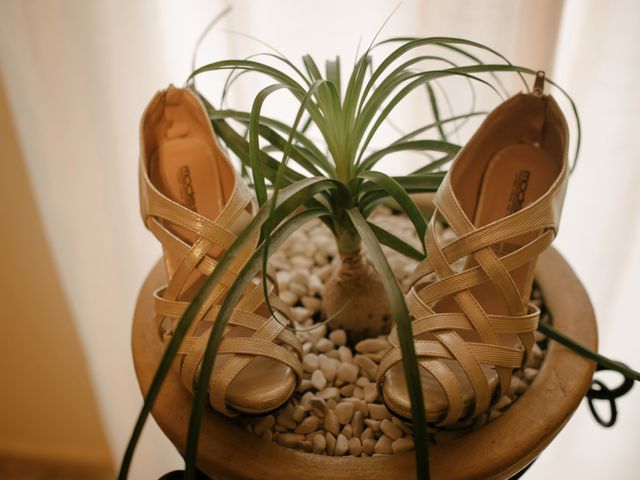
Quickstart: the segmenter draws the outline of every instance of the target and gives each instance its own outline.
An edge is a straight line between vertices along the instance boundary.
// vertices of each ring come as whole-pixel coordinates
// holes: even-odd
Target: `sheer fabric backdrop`
[[[169,83],[182,84],[189,73],[192,47],[203,28],[226,4],[216,1],[94,1],[71,0],[37,1],[6,0],[0,4],[0,66],[45,228],[81,337],[115,458],[120,458],[141,403],[130,356],[130,324],[137,290],[150,267],[160,257],[160,246],[144,228],[138,214],[137,182],[138,120],[151,95]],[[640,108],[639,4],[632,1],[531,0],[451,1],[403,1],[381,35],[461,36],[482,42],[503,53],[516,64],[544,69],[573,95],[582,114],[584,138],[579,166],[571,179],[558,246],[583,280],[598,314],[602,352],[639,367],[640,353],[636,347],[640,326],[634,307],[640,280],[640,190],[635,186],[640,176],[640,143],[636,118]],[[205,41],[198,57],[197,64],[267,49],[225,29],[249,34],[280,49],[293,60],[308,52],[320,61],[339,53],[347,66],[360,38],[365,46],[397,4],[389,1],[294,1],[249,2],[233,1],[234,10]],[[608,432],[593,423],[584,405],[529,472],[527,478],[600,478],[606,472],[611,478],[632,479],[640,466],[634,447],[640,422],[640,390],[620,401],[620,425]],[[180,458],[152,421],[148,424],[136,456],[132,478],[154,478],[180,464]],[[425,113],[418,105],[403,108],[396,119],[400,127],[417,125]],[[386,162],[386,170],[405,171],[416,158],[408,157]],[[221,78],[205,77],[199,85],[213,95],[220,91]],[[480,101],[493,106],[497,100],[488,92],[480,91]],[[269,108],[284,111],[290,107],[277,97]],[[242,84],[232,100],[247,103]]]

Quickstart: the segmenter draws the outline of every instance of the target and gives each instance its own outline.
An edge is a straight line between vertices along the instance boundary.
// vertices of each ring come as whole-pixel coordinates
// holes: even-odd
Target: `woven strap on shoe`
[[[254,198],[247,186],[240,178],[236,178],[235,187],[224,207],[213,221],[169,199],[156,189],[148,177],[143,166],[140,176],[141,186],[141,212],[146,226],[161,242],[165,250],[173,254],[181,260],[167,286],[155,292],[156,314],[161,323],[169,322],[171,326],[163,335],[164,342],[168,341],[176,324],[189,304],[178,299],[194,270],[209,276],[217,266],[217,260],[208,255],[212,248],[227,250],[237,237],[229,228],[249,206],[256,207]],[[210,400],[213,407],[229,416],[238,414],[226,404],[226,392],[235,377],[256,356],[268,357],[289,366],[299,379],[303,377],[300,361],[302,353],[299,341],[283,324],[291,317],[287,306],[275,296],[270,296],[270,302],[279,315],[278,320],[260,315],[257,311],[265,303],[261,283],[253,283],[243,294],[226,327],[218,353],[228,355],[228,359],[212,376],[210,382]],[[179,350],[175,364],[185,386],[193,392],[210,332],[219,311],[221,301],[255,248],[258,240],[257,234],[241,251],[215,287],[189,328]],[[196,240],[190,245],[174,234],[168,226],[184,228],[194,234]],[[227,335],[232,329],[243,327],[241,336]],[[271,291],[275,282],[271,281],[268,286]]]
[[[493,399],[497,399],[509,388],[512,369],[520,368],[533,347],[539,312],[537,308],[524,302],[510,272],[533,259],[550,245],[557,229],[559,210],[555,201],[555,193],[546,195],[518,212],[478,228],[467,217],[454,195],[447,175],[434,198],[435,211],[426,234],[427,257],[417,267],[412,278],[412,286],[406,298],[412,320],[413,337],[428,335],[429,340],[415,340],[415,346],[420,365],[440,384],[448,400],[448,410],[440,425],[450,425],[466,415],[460,378],[454,374],[447,364],[454,360],[459,364],[475,394],[475,404],[470,416],[474,416],[487,410]],[[472,287],[489,282],[500,294],[508,308],[509,315],[491,315],[486,312],[471,292]],[[378,384],[382,381],[384,374],[402,359],[395,326],[389,337],[390,342],[377,372]],[[499,256],[491,246],[529,232],[542,232],[527,244],[510,253]],[[435,234],[437,218],[445,219],[458,238],[443,247],[438,242]],[[437,313],[431,308],[438,300],[452,296],[461,310],[457,313]],[[498,392],[492,396],[487,379],[482,369],[483,365],[494,366],[499,378]],[[466,256],[473,256],[477,265],[460,272],[454,271],[450,264]],[[497,335],[506,333],[518,335],[521,344],[516,347],[502,345]],[[457,331],[476,331],[480,341],[466,342]],[[433,281],[423,281],[430,274]]]

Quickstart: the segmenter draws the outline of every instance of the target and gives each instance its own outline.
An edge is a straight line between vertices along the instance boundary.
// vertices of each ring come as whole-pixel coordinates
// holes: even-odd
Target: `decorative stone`
[[[316,370],[312,373],[311,380],[311,381],[313,385],[317,390],[321,390],[324,389],[327,384],[327,381],[323,374],[321,370]]]
[[[321,356],[319,361],[321,370],[324,376],[328,382],[332,382],[335,378],[340,366],[340,362],[336,360],[323,355]]]
[[[343,435],[339,434],[336,440],[336,443],[334,452],[334,456],[342,456],[346,454],[349,449],[349,442],[347,438]]]
[[[393,441],[392,445],[392,449],[393,453],[401,453],[408,452],[414,450],[414,441],[412,437],[403,437],[397,439]]]
[[[366,339],[359,342],[355,345],[355,350],[359,353],[375,353],[379,352],[385,348],[388,342],[378,338],[369,338],[371,339]]]
[[[334,348],[334,344],[329,339],[325,338],[321,338],[317,341],[316,345],[316,349],[320,352],[325,353]]]
[[[292,292],[288,290],[286,290],[281,292],[279,296],[283,302],[290,306],[292,306],[298,301],[298,297]]]
[[[300,443],[304,440],[304,436],[299,434],[291,433],[280,433],[277,438],[278,443],[286,447],[293,448],[297,448]]]
[[[359,369],[357,365],[349,363],[341,363],[337,369],[337,377],[347,383],[353,383],[357,380],[358,376]]]
[[[293,410],[292,417],[295,422],[301,422],[304,417],[306,413],[306,412],[305,408],[301,405],[296,405]]]
[[[369,418],[365,418],[364,421],[365,425],[374,432],[378,432],[380,429],[380,421]]]
[[[344,397],[348,397],[352,395],[355,387],[353,384],[347,384],[340,388],[340,394]]]
[[[340,394],[339,390],[335,387],[329,387],[324,389],[320,392],[318,394],[319,397],[326,400],[333,399],[338,399],[340,398]]]
[[[349,348],[345,346],[340,346],[337,351],[339,360],[343,363],[352,363],[353,361],[353,354]]]
[[[376,376],[377,366],[374,361],[367,357],[363,355],[356,355],[354,358],[354,363],[360,367],[363,373],[369,380],[374,381]]]
[[[305,372],[311,373],[316,370],[320,368],[320,361],[318,356],[314,353],[308,353],[303,360],[303,368]]]
[[[271,429],[276,423],[274,415],[266,415],[268,416],[261,417],[254,425],[253,429],[255,434],[259,436],[263,435],[267,431]]]
[[[350,422],[353,414],[354,408],[353,403],[348,402],[344,402],[337,405],[335,411],[337,417],[340,423],[340,424],[344,425]]]
[[[328,410],[324,418],[324,429],[334,435],[338,435],[340,428],[340,423],[336,414],[333,410]]]
[[[367,438],[362,441],[362,452],[368,455],[372,455],[373,454],[375,450],[376,440],[372,438]]]
[[[327,454],[330,455],[334,455],[335,448],[336,444],[336,437],[331,433],[327,432],[325,435],[326,443],[327,447],[326,445]]]
[[[310,403],[311,410],[315,415],[320,417],[324,417],[328,410],[327,402],[323,399],[316,396],[311,398]]]
[[[387,419],[383,419],[380,424],[380,428],[383,433],[393,440],[395,440],[402,437],[403,433],[398,426],[395,425],[391,420]]]
[[[362,450],[362,445],[361,440],[357,437],[353,436],[355,437],[350,438],[349,441],[348,445],[349,449],[349,453],[354,456],[358,456],[361,454]]]
[[[363,442],[367,439],[373,439],[375,436],[372,429],[368,427],[366,428],[365,428],[360,436],[360,437]]]
[[[320,423],[320,419],[316,416],[309,416],[302,421],[295,429],[295,433],[302,434],[308,434],[316,431]]]
[[[386,435],[382,435],[376,443],[374,448],[374,452],[378,454],[389,454],[393,453],[392,442],[390,438]]]
[[[321,301],[319,298],[312,296],[308,296],[306,295],[301,298],[301,302],[304,307],[314,312],[316,312],[320,310],[321,306]]]
[[[387,408],[383,405],[373,403],[369,403],[368,406],[370,415],[372,419],[380,420],[385,419],[390,419],[391,415]]]
[[[346,345],[347,340],[347,336],[346,333],[343,329],[338,329],[329,333],[329,338],[335,345],[342,346]]]
[[[321,454],[326,448],[327,443],[325,435],[318,433],[313,436],[311,441],[312,443],[312,453]]]
[[[377,388],[375,384],[373,383],[367,383],[369,384],[362,386],[363,392],[364,400],[369,403],[375,402],[377,400],[378,396]]]
[[[539,370],[531,368],[526,368],[523,373],[524,380],[528,381],[526,382],[531,382],[537,375]]]
[[[351,423],[354,435],[359,437],[361,435],[364,424],[364,414],[360,411],[355,411],[352,418]]]

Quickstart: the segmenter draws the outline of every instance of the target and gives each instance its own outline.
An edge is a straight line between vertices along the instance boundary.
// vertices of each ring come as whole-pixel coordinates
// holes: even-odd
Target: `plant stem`
[[[610,359],[604,356],[590,350],[588,348],[563,334],[548,324],[540,322],[538,328],[539,330],[553,340],[573,350],[579,354],[591,360],[608,369],[616,371],[627,377],[640,382],[640,373],[621,363]]]

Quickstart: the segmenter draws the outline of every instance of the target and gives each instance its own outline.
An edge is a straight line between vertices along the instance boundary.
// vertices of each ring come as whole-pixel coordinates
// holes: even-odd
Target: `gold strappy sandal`
[[[412,326],[421,374],[427,420],[437,425],[448,425],[483,413],[508,390],[513,370],[523,366],[534,344],[533,333],[537,327],[539,310],[529,302],[537,256],[550,245],[557,232],[568,176],[567,157],[568,127],[560,108],[551,96],[542,95],[540,75],[533,94],[520,94],[508,100],[492,112],[456,158],[434,197],[435,211],[426,235],[427,257],[416,268],[406,300],[413,319]],[[400,416],[411,418],[411,406],[403,372],[397,332],[394,327],[377,375],[379,389],[386,405]],[[439,244],[436,235],[437,219],[444,219],[458,238],[445,245]],[[455,271],[452,264],[461,258],[464,266],[461,271]]]
[[[257,208],[252,193],[235,171],[217,142],[206,112],[199,100],[190,90],[171,87],[154,96],[142,117],[141,131],[140,184],[141,212],[146,226],[163,245],[168,285],[156,292],[155,297],[159,331],[166,343],[170,338],[177,322],[204,279],[216,268],[217,261],[251,219]],[[302,349],[297,337],[267,313],[261,283],[257,279],[244,293],[228,323],[217,356],[209,387],[211,405],[218,411],[230,417],[239,413],[260,414],[276,409],[290,398],[302,377]],[[194,392],[207,340],[224,295],[254,250],[258,240],[257,235],[252,244],[245,249],[212,292],[209,310],[194,321],[179,350],[175,366],[186,388]],[[270,295],[270,304],[284,317],[291,318],[288,306],[275,295]],[[276,284],[268,273],[270,290]]]

